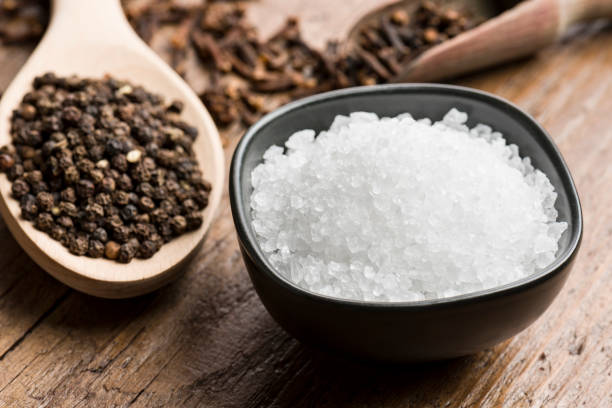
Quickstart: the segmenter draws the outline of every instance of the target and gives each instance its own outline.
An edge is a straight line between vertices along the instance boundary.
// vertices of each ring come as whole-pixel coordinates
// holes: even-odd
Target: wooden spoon
[[[183,80],[168,66],[133,32],[124,15],[119,0],[54,0],[49,28],[35,51],[8,88],[0,103],[0,146],[11,142],[9,119],[12,111],[19,103],[24,94],[29,91],[34,77],[49,71],[62,75],[76,74],[82,77],[101,77],[107,74],[140,85],[153,92],[163,95],[167,100],[176,99],[183,101],[185,105],[183,116],[187,122],[197,127],[199,134],[194,144],[194,150],[204,176],[213,186],[201,229],[181,236],[164,245],[152,258],[145,260],[136,259],[127,265],[104,259],[94,259],[70,254],[60,243],[34,228],[32,223],[21,218],[18,201],[11,197],[11,184],[5,175],[0,175],[0,211],[10,231],[21,246],[35,262],[52,275],[69,286],[84,292],[105,298],[123,298],[147,293],[165,284],[180,274],[186,261],[195,253],[210,227],[221,198],[224,182],[224,157],[218,133],[211,118],[197,96]]]
[[[452,7],[470,12],[473,17],[487,19],[484,23],[453,38],[429,49],[403,67],[402,72],[392,79],[396,82],[420,82],[442,80],[533,54],[556,40],[574,23],[612,16],[612,0],[528,0],[511,7],[517,1],[459,0],[436,1],[444,7]],[[359,33],[362,27],[378,20],[392,9],[402,8],[410,12],[416,9],[419,2],[415,0],[403,0],[369,13],[359,20],[349,33],[349,44],[356,47]]]

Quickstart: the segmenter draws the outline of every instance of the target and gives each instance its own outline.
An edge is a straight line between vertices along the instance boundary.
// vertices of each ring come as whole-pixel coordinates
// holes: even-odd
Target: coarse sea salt
[[[523,278],[554,261],[559,239],[568,225],[557,221],[557,212],[554,207],[557,194],[546,175],[533,167],[528,157],[520,158],[517,145],[508,145],[501,134],[482,123],[469,130],[465,113],[452,108],[439,123],[426,119],[415,120],[408,113],[392,118],[379,118],[374,113],[356,112],[346,116],[337,116],[329,129],[316,136],[312,129],[295,132],[282,147],[273,145],[264,154],[262,163],[253,170],[251,204],[253,225],[259,243],[276,272],[307,291],[340,298],[371,301],[411,301],[447,297],[495,287]]]

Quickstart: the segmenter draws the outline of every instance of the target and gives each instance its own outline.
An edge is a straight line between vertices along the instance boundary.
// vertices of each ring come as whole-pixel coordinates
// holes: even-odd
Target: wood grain
[[[0,407],[61,406],[73,407],[112,406],[158,407],[165,406],[242,407],[516,407],[612,407],[612,252],[612,117],[612,27],[601,23],[577,28],[570,37],[530,59],[456,81],[506,97],[531,113],[546,127],[557,142],[572,172],[582,198],[585,226],[582,248],[567,284],[547,312],[524,332],[490,350],[455,360],[412,366],[378,366],[343,360],[308,349],[286,335],[267,314],[253,290],[239,254],[225,192],[218,221],[212,227],[209,238],[179,281],[148,296],[122,301],[101,300],[70,290],[41,271],[17,246],[4,226],[0,226],[0,397]],[[228,158],[241,134],[241,128],[224,132]],[[0,85],[20,67],[16,60],[10,60],[11,72],[1,60]],[[27,54],[9,54],[23,61]],[[0,48],[0,58],[10,55]]]

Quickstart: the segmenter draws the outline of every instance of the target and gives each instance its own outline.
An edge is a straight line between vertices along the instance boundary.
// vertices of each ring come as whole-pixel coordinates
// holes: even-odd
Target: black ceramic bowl
[[[302,342],[326,349],[375,360],[405,362],[450,358],[476,352],[507,339],[524,329],[546,310],[565,282],[580,244],[582,233],[582,218],[579,198],[567,166],[549,135],[528,115],[507,101],[486,93],[466,88],[442,85],[401,84],[346,89],[312,96],[289,104],[269,114],[249,129],[237,147],[232,161],[229,187],[232,212],[244,260],[254,286],[267,310],[284,329]],[[568,228],[561,238],[556,260],[548,267],[527,278],[496,288],[444,299],[413,302],[367,302],[344,300],[310,293],[298,287],[275,273],[259,247],[252,227],[249,201],[252,190],[250,178],[251,170],[261,162],[264,151],[273,144],[282,145],[293,132],[306,128],[318,131],[328,129],[336,115],[360,111],[374,112],[381,116],[393,116],[409,111],[415,118],[428,117],[438,121],[452,106],[468,113],[470,126],[483,122],[503,133],[508,142],[518,144],[522,156],[530,156],[535,166],[546,173],[558,193],[556,204],[560,220],[568,222]]]

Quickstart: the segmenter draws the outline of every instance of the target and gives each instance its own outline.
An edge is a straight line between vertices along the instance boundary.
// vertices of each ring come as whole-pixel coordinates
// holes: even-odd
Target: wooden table
[[[581,195],[585,221],[584,243],[568,282],[549,310],[524,332],[490,350],[450,361],[412,366],[370,366],[346,361],[306,348],[283,332],[266,312],[252,288],[239,253],[227,198],[208,240],[181,280],[155,293],[135,299],[119,301],[102,300],[75,292],[47,275],[22,252],[3,223],[0,228],[0,407],[34,406],[118,406],[303,407],[348,407],[561,406],[612,407],[612,178],[612,27],[596,23],[574,32],[572,37],[531,59],[455,81],[460,84],[483,89],[510,99],[536,117],[551,133],[569,164]],[[32,50],[26,47],[0,48],[0,88],[4,88]],[[228,161],[242,130],[235,129],[224,133]],[[272,12],[281,15],[291,6],[277,0]],[[326,18],[347,19],[337,11]],[[358,7],[345,9],[344,13],[356,13]],[[312,25],[315,38],[318,24]]]

